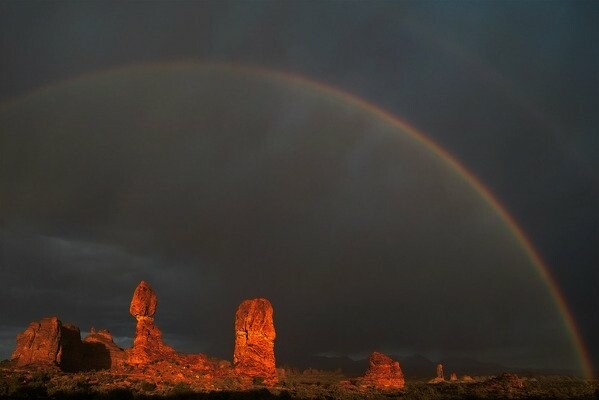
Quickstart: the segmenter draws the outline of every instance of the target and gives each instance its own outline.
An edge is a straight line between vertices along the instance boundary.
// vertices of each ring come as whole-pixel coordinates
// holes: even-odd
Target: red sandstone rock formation
[[[57,317],[46,317],[37,322],[33,322],[21,333],[17,336],[16,347],[11,358],[16,361],[17,365],[36,364],[57,365],[59,361],[59,357],[61,337],[61,329],[62,325]]]
[[[96,331],[93,327],[89,334],[83,339],[84,353],[85,356],[84,369],[105,369],[121,367],[127,360],[127,356],[125,351],[114,343],[111,333],[107,329]]]
[[[444,375],[443,366],[442,364],[438,364],[436,368],[436,378],[441,379],[439,380],[444,380]]]
[[[398,362],[383,354],[378,352],[373,352],[369,359],[369,366],[364,376],[360,381],[360,386],[368,387],[372,387],[379,390],[402,389],[404,387],[405,383],[404,377]]]
[[[454,382],[458,380],[457,375],[455,372],[452,372],[450,376],[450,381]]]
[[[99,334],[92,334],[82,343],[79,327],[71,324],[63,323],[56,317],[48,317],[36,322],[32,322],[26,330],[17,336],[17,344],[12,356],[18,365],[35,364],[39,366],[58,366],[63,370],[69,372],[103,369],[108,369],[113,365],[122,365],[122,360],[125,352],[113,343],[110,334],[103,331]]]
[[[60,349],[57,357],[57,361],[61,369],[65,371],[73,372],[86,369],[83,364],[86,358],[84,351],[84,347],[81,338],[80,329],[74,325],[66,323],[61,323],[61,332]],[[91,367],[88,369],[101,369]]]
[[[445,381],[443,369],[443,365],[442,364],[438,364],[436,367],[436,377],[428,382],[431,383],[438,383],[443,382]]]
[[[172,357],[176,354],[175,350],[162,341],[162,334],[158,327],[154,325],[154,316],[157,304],[157,297],[154,291],[145,281],[141,281],[134,292],[130,307],[130,312],[137,320],[135,336],[133,346],[128,352],[128,362],[132,364],[147,364],[154,361],[163,360]]]
[[[153,317],[156,311],[157,301],[157,297],[155,292],[149,284],[142,280],[136,288],[130,305],[130,314],[135,317]]]
[[[264,384],[271,385],[278,381],[275,365],[274,342],[276,336],[273,319],[273,309],[271,304],[267,299],[258,298],[243,301],[238,308],[235,317],[235,346],[233,362],[234,369],[239,375],[262,379]]]

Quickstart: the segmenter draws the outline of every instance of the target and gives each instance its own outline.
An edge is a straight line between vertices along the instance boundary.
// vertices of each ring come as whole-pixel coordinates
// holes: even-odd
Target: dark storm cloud
[[[8,106],[0,116],[4,128],[2,185],[5,255],[9,290],[6,303],[25,297],[32,301],[8,314],[12,320],[52,307],[64,318],[86,324],[107,324],[121,337],[132,329],[126,301],[138,279],[154,282],[162,300],[158,321],[171,339],[185,350],[208,351],[227,358],[231,350],[231,320],[236,305],[245,297],[268,296],[276,306],[280,361],[293,361],[304,355],[327,352],[360,353],[381,347],[448,354],[479,354],[496,361],[511,361],[501,353],[508,349],[530,348],[527,356],[511,362],[543,366],[548,348],[561,348],[551,356],[574,368],[570,344],[549,296],[523,251],[499,217],[468,182],[434,154],[376,116],[300,85],[228,69],[176,66],[117,72],[75,82]]]
[[[209,315],[222,330],[218,337],[228,338],[231,311],[239,300],[214,288],[228,287],[229,293],[253,295],[240,286],[267,264],[273,281],[291,273],[298,287],[271,289],[282,297],[298,296],[316,309],[317,297],[305,299],[299,293],[318,278],[310,293],[328,293],[339,282],[334,271],[316,266],[343,265],[357,281],[371,282],[367,271],[387,270],[380,265],[425,265],[417,250],[403,249],[399,257],[393,243],[405,240],[397,226],[411,225],[416,240],[437,234],[434,222],[452,218],[428,203],[427,198],[454,198],[451,215],[465,226],[497,223],[490,214],[447,186],[442,190],[419,177],[429,172],[403,164],[379,135],[358,135],[338,157],[312,155],[314,148],[336,155],[340,138],[310,147],[291,131],[257,140],[255,136],[233,134],[215,140],[215,131],[179,146],[161,132],[178,132],[179,137],[192,134],[185,129],[205,122],[194,109],[207,107],[213,115],[227,112],[207,102],[183,106],[176,124],[154,118],[171,100],[147,102],[151,88],[134,93],[138,100],[119,111],[99,100],[109,94],[95,87],[81,88],[74,98],[87,98],[80,105],[72,101],[59,119],[66,124],[47,134],[41,122],[28,121],[30,131],[45,132],[16,142],[18,155],[3,154],[3,193],[20,200],[4,212],[2,273],[15,282],[11,297],[30,290],[41,311],[51,307],[43,298],[67,300],[61,289],[51,290],[41,277],[87,295],[86,309],[101,301],[122,304],[101,320],[123,337],[132,333],[126,307],[132,284],[149,274],[161,293],[165,329],[191,349],[211,349],[226,356],[226,339],[214,344],[201,321]],[[403,116],[447,148],[492,189],[530,235],[562,287],[592,351],[597,354],[596,290],[598,253],[595,244],[599,227],[596,142],[599,55],[597,51],[597,6],[591,2],[514,3],[428,2],[375,3],[289,2],[179,2],[175,8],[171,3],[53,2],[3,2],[0,15],[0,99],[6,99],[51,82],[87,72],[123,64],[184,58],[231,61],[299,72],[356,93]],[[250,132],[276,132],[316,117],[309,104],[282,99],[277,112]],[[363,325],[345,321],[356,309],[344,309],[344,296],[376,292],[376,288],[356,286],[344,293],[333,290],[330,296],[339,305],[325,317],[370,340]],[[430,265],[455,265],[477,246],[465,246],[459,227],[444,236],[453,241],[450,260],[429,260]],[[66,309],[64,313],[85,329],[110,308],[98,306],[88,313]],[[431,211],[405,220],[389,219],[398,204],[409,208],[420,203]],[[322,328],[321,345],[335,341],[347,351],[357,351],[347,338]],[[417,346],[418,315],[415,325],[386,333]],[[104,280],[86,278],[101,269],[112,283],[107,301]],[[181,292],[203,292],[199,306],[191,306]],[[219,133],[238,132],[233,121],[218,122]],[[316,330],[323,319],[322,314],[301,316]],[[298,343],[290,323],[279,339]],[[496,351],[510,357],[519,353],[512,344]],[[378,315],[363,315],[365,324],[377,325]],[[137,122],[122,128],[121,112]],[[452,326],[437,327],[449,342]],[[225,285],[222,270],[239,278]],[[496,236],[484,234],[481,241],[502,243]],[[4,322],[9,326],[25,324],[24,317]],[[418,191],[399,192],[396,186],[419,187]],[[438,284],[434,290],[451,292],[452,285]],[[424,268],[420,277],[429,280],[432,273]],[[86,134],[71,137],[62,128]],[[135,135],[149,131],[147,143]],[[514,337],[508,332],[496,332],[494,337]],[[190,315],[196,320],[189,327],[183,319]],[[195,89],[174,84],[181,93]],[[470,276],[474,279],[487,276],[488,270]],[[332,240],[344,251],[331,251]],[[16,302],[5,295],[2,306]],[[226,99],[217,96],[213,104],[224,104]],[[2,135],[14,128],[3,124]],[[223,314],[211,313],[216,303]],[[109,99],[118,104],[120,92]],[[418,349],[430,350],[430,342]],[[483,256],[473,262],[487,263]]]

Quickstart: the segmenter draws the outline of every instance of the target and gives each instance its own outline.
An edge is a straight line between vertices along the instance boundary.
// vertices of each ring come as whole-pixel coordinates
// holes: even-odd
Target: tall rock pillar
[[[274,342],[276,336],[273,319],[273,308],[270,302],[264,298],[258,298],[243,301],[237,309],[235,317],[235,346],[233,364],[235,371],[242,376],[262,379],[264,384],[271,385],[278,381],[275,365]]]

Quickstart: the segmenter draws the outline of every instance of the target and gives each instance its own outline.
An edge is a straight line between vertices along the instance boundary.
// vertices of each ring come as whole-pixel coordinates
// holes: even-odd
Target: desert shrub
[[[45,399],[49,396],[46,389],[43,385],[35,384],[30,384],[28,385],[21,386],[15,391],[10,394],[10,398],[15,399]]]
[[[25,385],[25,377],[19,374],[14,375],[10,376],[6,379],[1,380],[2,383],[3,395],[11,395],[19,390],[23,386]]]
[[[50,381],[51,377],[46,371],[36,371],[32,374],[31,381],[33,382],[42,383],[40,384],[45,384]]]
[[[150,391],[152,391],[156,389],[156,385],[155,383],[143,380],[140,384],[140,389],[145,392]]]
[[[178,382],[172,387],[171,391],[171,395],[182,397],[180,396],[189,396],[189,395],[194,393],[189,384],[185,382]]]
[[[254,386],[264,386],[264,378],[262,377],[253,377],[252,382]]]
[[[117,388],[111,390],[105,394],[104,399],[109,400],[133,400],[134,398],[133,394],[130,390],[123,388]]]
[[[586,381],[577,377],[551,376],[539,376],[534,379],[530,379],[525,382],[525,389],[526,393],[529,398],[551,398],[555,399],[588,398],[593,398],[595,390],[593,386]]]

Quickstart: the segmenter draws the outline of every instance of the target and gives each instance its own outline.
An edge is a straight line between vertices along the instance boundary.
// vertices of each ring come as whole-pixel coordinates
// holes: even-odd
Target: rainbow
[[[41,92],[48,91],[68,83],[88,79],[95,76],[136,71],[140,69],[167,68],[187,68],[228,70],[232,72],[264,77],[310,89],[323,96],[332,98],[342,102],[362,109],[409,134],[411,139],[425,147],[449,166],[474,188],[481,197],[497,214],[507,225],[511,233],[524,250],[528,258],[535,268],[551,295],[576,351],[580,366],[585,377],[590,379],[593,375],[592,364],[574,319],[563,294],[542,258],[522,229],[506,209],[487,187],[471,172],[464,167],[456,158],[419,130],[390,112],[371,102],[355,95],[325,83],[314,80],[301,75],[268,69],[262,67],[221,63],[203,63],[191,61],[175,61],[171,62],[138,64],[104,70],[96,71],[65,80],[46,85],[24,94],[11,99],[0,105],[1,108],[16,104]]]

